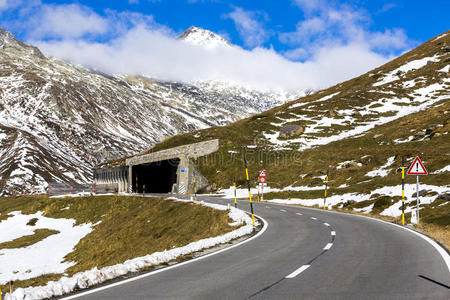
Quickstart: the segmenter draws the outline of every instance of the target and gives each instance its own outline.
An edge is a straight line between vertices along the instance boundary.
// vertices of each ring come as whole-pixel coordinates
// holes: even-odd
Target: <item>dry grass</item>
[[[101,222],[95,226],[93,231],[81,240],[76,246],[73,252],[64,257],[66,261],[75,261],[75,265],[66,270],[66,276],[95,267],[100,268],[106,266],[124,262],[125,260],[184,245],[204,238],[221,235],[237,228],[228,225],[231,221],[226,211],[220,211],[204,206],[164,199],[133,196],[105,196],[68,198],[47,198],[43,196],[22,196],[10,198],[0,198],[0,220],[7,218],[7,213],[18,210],[25,214],[43,211],[44,216],[54,218],[72,218],[76,220],[76,224]],[[15,288],[45,284],[48,280],[57,280],[64,274],[49,274],[36,278],[16,282]],[[20,244],[24,246],[30,244],[23,241],[32,242],[31,237],[38,241],[37,232],[34,236],[23,237],[24,241],[13,240],[16,246]],[[2,285],[2,290],[8,287]]]
[[[434,239],[440,243],[445,247],[446,247],[447,251],[450,251],[450,226],[446,226],[444,227],[431,224],[428,224],[422,223],[418,225],[417,224],[417,228],[427,235]]]
[[[56,234],[60,232],[56,230],[44,229],[38,229],[34,231],[34,234],[30,235],[23,236],[12,241],[4,242],[5,243],[0,243],[0,249],[10,249],[26,247],[34,244],[54,234]]]

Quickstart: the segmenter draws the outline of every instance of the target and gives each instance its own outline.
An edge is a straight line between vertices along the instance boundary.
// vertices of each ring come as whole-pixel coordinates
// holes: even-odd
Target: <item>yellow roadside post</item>
[[[142,194],[144,198],[145,190],[145,183],[143,186],[143,191]]]
[[[327,191],[328,177],[329,171],[327,168],[327,174],[325,179],[325,183],[324,198],[324,205],[323,209],[326,209],[326,201]]]
[[[138,193],[138,178],[136,174],[136,191],[134,192]]]
[[[234,200],[235,208],[237,208],[237,198],[236,185],[236,181],[234,178]]]
[[[404,156],[402,156],[402,225],[405,225],[404,207],[405,203],[404,194],[404,180],[405,176],[404,167]]]
[[[197,201],[197,195],[196,192],[197,194],[196,185],[196,179],[194,175],[194,200]]]
[[[246,177],[248,189],[249,198],[251,210],[252,220],[253,226],[255,226],[255,223],[254,214],[252,200],[250,187],[250,183],[249,179],[248,170],[247,162],[245,154],[244,155],[244,162],[246,174]]]

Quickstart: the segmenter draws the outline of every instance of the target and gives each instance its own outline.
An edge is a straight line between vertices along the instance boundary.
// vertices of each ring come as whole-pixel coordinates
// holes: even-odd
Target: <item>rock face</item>
[[[298,125],[286,125],[281,128],[279,136],[281,137],[279,138],[287,138],[294,137],[301,134],[304,130],[303,127],[302,127]]]
[[[283,103],[289,98],[280,93],[261,92],[222,82],[206,82],[184,83],[163,81],[136,76],[112,76],[77,67],[53,58],[46,58],[39,50],[16,39],[11,33],[0,28],[0,195],[45,192],[47,181],[86,183],[92,181],[92,167],[102,162],[137,153],[168,136],[214,126],[221,126]]]

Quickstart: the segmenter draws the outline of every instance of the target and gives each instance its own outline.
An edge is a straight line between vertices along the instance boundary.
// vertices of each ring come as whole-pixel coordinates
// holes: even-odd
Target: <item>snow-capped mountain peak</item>
[[[232,47],[232,44],[222,37],[218,35],[213,32],[199,27],[192,26],[176,38],[179,40],[182,40],[190,43],[196,45],[210,48],[221,47]]]

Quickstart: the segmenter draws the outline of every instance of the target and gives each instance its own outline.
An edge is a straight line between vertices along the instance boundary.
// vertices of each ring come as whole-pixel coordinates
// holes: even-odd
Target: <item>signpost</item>
[[[416,175],[417,178],[416,183],[416,196],[417,200],[416,213],[416,220],[418,224],[419,222],[419,202],[420,204],[419,197],[419,175],[428,175],[428,173],[423,164],[418,156],[414,159],[414,160],[407,172],[408,175]]]
[[[267,178],[266,171],[263,169],[262,169],[259,174],[259,181],[261,184],[261,191],[262,189],[261,197],[261,201],[263,201],[264,190],[264,186],[266,181],[266,176]]]

